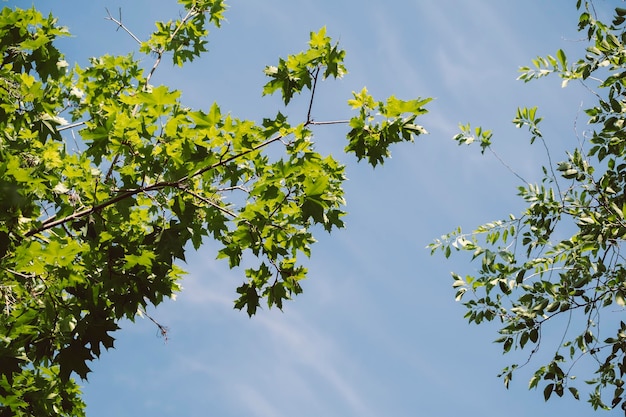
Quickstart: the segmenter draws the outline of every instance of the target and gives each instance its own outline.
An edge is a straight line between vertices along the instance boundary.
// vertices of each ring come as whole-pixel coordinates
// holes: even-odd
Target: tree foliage
[[[317,82],[346,75],[343,50],[321,30],[311,33],[307,49],[264,69],[268,79],[262,94],[280,93],[286,106],[300,94],[307,94],[308,113],[294,124],[279,110],[259,123],[224,113],[216,102],[206,109],[190,109],[180,102],[180,92],[163,85],[151,85],[151,78],[165,57],[179,67],[196,59],[205,51],[209,24],[219,28],[226,10],[223,0],[178,0],[184,10],[176,21],[158,22],[149,40],[141,41],[120,21],[108,16],[138,42],[138,50],[152,59],[152,67],[144,67],[134,55],[93,57],[87,66],[70,67],[53,41],[69,34],[52,16],[44,17],[35,9],[3,8],[0,14],[0,224],[0,328],[0,415],[84,415],[84,405],[72,375],[87,378],[89,362],[114,345],[113,335],[123,317],[132,320],[149,305],[157,305],[178,291],[187,247],[198,249],[207,238],[221,244],[217,256],[237,268],[246,258],[245,280],[238,289],[235,307],[253,315],[262,303],[282,309],[284,301],[301,292],[306,270],[297,259],[310,253],[314,230],[342,228],[344,166],[333,157],[315,152],[313,138],[316,125],[331,123],[345,124],[348,129],[345,151],[375,166],[384,162],[391,144],[410,140],[426,131],[414,122],[430,99],[376,101],[364,88],[348,101],[355,114],[343,122],[315,122],[311,116]]]
[[[542,168],[543,180],[538,184],[524,183],[518,190],[527,207],[521,214],[485,224],[466,234],[459,229],[430,244],[432,251],[442,250],[446,258],[456,251],[470,251],[473,260],[479,262],[477,272],[466,275],[452,273],[457,300],[463,300],[469,322],[477,324],[494,321],[500,322],[498,341],[506,354],[517,349],[529,352],[524,363],[507,366],[501,374],[507,387],[515,372],[535,358],[540,350],[549,355],[546,363],[537,368],[529,382],[529,388],[541,387],[545,400],[567,393],[577,399],[585,392],[593,409],[626,408],[624,378],[626,371],[626,321],[623,316],[626,300],[626,259],[623,251],[626,238],[626,9],[616,7],[611,23],[599,21],[592,2],[578,0],[576,5],[580,13],[578,28],[585,34],[588,44],[584,56],[570,64],[562,49],[553,56],[535,58],[532,66],[521,67],[520,79],[526,82],[550,75],[562,77],[564,87],[570,81],[582,82],[593,94],[595,105],[585,110],[590,131],[574,139],[566,160]],[[537,108],[519,108],[513,124],[528,129],[531,142],[540,142],[549,150],[541,130]],[[455,138],[460,143],[478,142],[482,150],[492,149],[492,132],[466,125]],[[585,376],[583,384],[574,377],[580,370]]]

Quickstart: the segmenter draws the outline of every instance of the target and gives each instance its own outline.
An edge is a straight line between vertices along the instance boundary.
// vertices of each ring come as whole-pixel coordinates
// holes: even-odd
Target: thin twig
[[[563,196],[561,192],[560,186],[555,171],[554,173],[554,169],[549,149],[543,137],[544,136],[540,136],[541,141],[545,149],[549,164],[551,173],[554,179],[555,184],[558,192],[559,198],[560,199],[562,204],[563,204]]]
[[[134,39],[137,43],[142,44],[142,41],[123,24],[122,21],[121,6],[119,9],[119,20],[114,18],[106,7],[105,9],[108,15],[109,16],[104,19],[112,21],[118,25],[118,31],[120,28],[122,29]]]
[[[249,193],[250,191],[244,187],[240,185],[237,185],[233,186],[225,187],[217,189],[218,192],[223,192],[239,190],[245,192],[245,193]]]
[[[192,191],[188,189],[183,189],[183,191],[189,194],[207,204],[215,208],[232,217],[232,218],[236,218],[236,214],[229,210],[223,207],[211,200]]]
[[[337,120],[335,121],[321,121],[323,122],[310,121],[305,124],[309,125],[324,125],[343,124],[347,124],[351,121],[349,120]]]
[[[140,314],[145,316],[154,323],[157,327],[159,331],[161,337],[163,337],[165,342],[166,342],[166,344],[169,339],[168,335],[169,333],[169,328],[160,324],[152,317],[142,308],[140,308]]]
[[[526,180],[515,171],[495,152],[491,146],[489,146],[489,149],[499,162],[512,173],[523,182],[526,184],[530,184]]]
[[[313,84],[311,90],[311,95],[307,113],[306,123],[304,124],[308,124],[311,120],[311,115],[314,98],[317,83],[318,77],[321,68],[322,67],[318,66],[315,71],[315,73],[313,77]]]
[[[7,268],[4,269],[4,270],[17,276],[24,279],[32,279],[37,275],[33,274],[26,274]]]
[[[86,124],[86,122],[84,121],[79,121],[81,122],[77,122],[61,126],[58,127],[57,130],[59,132],[69,129],[70,129]]]

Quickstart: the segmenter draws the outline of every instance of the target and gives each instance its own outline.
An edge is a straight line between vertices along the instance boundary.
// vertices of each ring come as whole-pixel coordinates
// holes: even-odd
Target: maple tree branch
[[[217,167],[222,166],[234,160],[253,152],[266,146],[283,138],[283,135],[279,135],[275,137],[267,140],[254,147],[243,152],[232,156],[224,160],[220,160],[220,161],[198,170],[193,173],[183,177],[178,182],[183,182],[196,177],[208,171]]]
[[[127,190],[114,197],[109,200],[77,212],[60,219],[54,220],[54,217],[44,221],[40,227],[31,230],[25,234],[25,237],[29,237],[33,235],[60,225],[62,225],[68,222],[91,214],[100,211],[105,208],[118,202],[143,192],[147,192],[167,187],[177,187],[178,183],[176,182],[163,182],[131,190]]]
[[[224,165],[230,162],[273,143],[281,139],[282,135],[269,139],[250,149],[210,165],[210,166],[200,169],[189,175],[186,175],[175,181],[168,181],[158,182],[154,184],[133,189],[122,190],[118,195],[108,200],[90,207],[73,213],[56,221],[54,216],[46,220],[38,227],[30,230],[24,236],[29,237],[39,233],[64,224],[70,221],[78,219],[100,211],[118,202],[131,197],[137,194],[142,193],[159,190],[164,188],[171,187],[186,191],[183,185],[187,181],[208,171]]]

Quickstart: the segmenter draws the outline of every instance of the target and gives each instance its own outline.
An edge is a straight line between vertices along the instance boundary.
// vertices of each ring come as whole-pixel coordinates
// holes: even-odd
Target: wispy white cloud
[[[289,319],[284,321],[276,321],[266,317],[262,318],[261,323],[270,333],[278,346],[285,347],[293,355],[291,359],[294,363],[298,363],[312,372],[320,376],[324,383],[328,385],[351,410],[356,415],[368,416],[368,410],[367,401],[359,391],[354,381],[350,382],[339,370],[346,367],[350,360],[349,356],[346,356],[328,334],[313,327],[297,315],[291,315]]]
[[[429,44],[435,50],[437,66],[445,84],[452,90],[462,87],[466,90],[474,86],[478,89],[483,89],[486,80],[502,77],[503,73],[509,74],[526,58],[518,46],[524,44],[505,23],[510,21],[507,10],[492,2],[478,1],[469,3],[444,1],[445,2],[415,2],[415,9],[422,21],[431,22],[429,28],[432,33]],[[453,7],[455,12],[451,13]]]
[[[281,417],[284,415],[272,401],[257,388],[246,384],[237,384],[234,391],[239,399],[242,406],[246,411],[247,415],[259,417]]]
[[[288,315],[261,312],[239,337],[222,337],[225,343],[238,343],[229,351],[238,358],[224,362],[214,359],[203,360],[195,355],[181,354],[171,367],[177,374],[188,375],[195,380],[204,382],[206,389],[218,390],[222,400],[250,415],[262,417],[288,416],[296,412],[300,415],[340,415],[332,410],[346,410],[349,415],[369,416],[372,405],[360,388],[365,382],[362,375],[358,378],[350,378],[342,373],[347,370],[351,372],[356,368],[340,346],[332,340],[332,336],[313,326],[295,311],[290,311]]]
[[[207,386],[217,387],[223,400],[251,415],[263,417],[292,415],[289,413],[303,409],[308,410],[304,415],[333,415],[333,409],[347,410],[349,415],[369,416],[373,407],[363,386],[367,386],[367,374],[362,374],[351,359],[346,346],[337,341],[332,333],[315,323],[311,311],[303,310],[290,303],[285,314],[275,310],[262,310],[253,319],[246,319],[245,313],[232,311],[234,292],[233,279],[241,279],[237,272],[228,272],[224,263],[203,259],[197,259],[189,265],[191,274],[184,282],[185,290],[170,313],[165,315],[180,338],[186,339],[186,333],[195,331],[184,326],[189,314],[205,316],[208,322],[215,323],[215,333],[220,331],[219,340],[211,340],[213,332],[197,333],[197,340],[182,351],[170,368],[179,375],[188,375],[191,379],[204,381]],[[213,349],[215,357],[207,359],[197,355],[205,342],[208,349]],[[220,351],[231,352],[229,361],[217,360]],[[331,400],[319,401],[330,395]],[[325,296],[333,298],[328,290]]]
[[[389,83],[386,87],[397,92],[403,98],[408,99],[407,95],[418,93],[424,95],[431,94],[425,91],[428,84],[422,62],[419,58],[422,47],[420,40],[414,37],[415,33],[410,26],[401,25],[383,10],[389,5],[376,3],[367,8],[368,14],[372,22],[373,37],[376,41],[369,56],[371,62],[362,64],[369,65],[375,63],[382,76],[388,79]]]

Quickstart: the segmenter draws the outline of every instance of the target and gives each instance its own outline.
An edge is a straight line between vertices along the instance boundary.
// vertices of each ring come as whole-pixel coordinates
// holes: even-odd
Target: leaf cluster
[[[343,62],[344,52],[326,36],[325,28],[311,35],[307,51],[279,60],[278,66],[265,68],[269,79],[263,94],[281,91],[285,104],[306,89],[311,93],[308,112],[301,122],[293,124],[280,111],[259,123],[224,113],[216,102],[206,109],[191,109],[180,102],[181,93],[164,85],[153,86],[149,81],[165,54],[171,54],[174,64],[183,65],[204,53],[209,23],[219,27],[226,5],[220,0],[180,0],[184,10],[180,19],[156,23],[156,31],[138,48],[155,59],[148,73],[133,55],[95,57],[85,67],[70,68],[54,45],[55,38],[69,34],[50,17],[46,19],[38,11],[4,8],[0,13],[0,168],[0,336],[0,415],[84,415],[84,407],[74,375],[86,380],[90,362],[115,345],[113,335],[121,318],[132,319],[179,291],[187,247],[199,250],[207,238],[218,243],[217,258],[224,258],[232,269],[247,264],[234,307],[255,315],[263,302],[269,307],[283,308],[284,302],[302,291],[301,283],[307,272],[300,259],[310,255],[316,229],[330,231],[343,226],[345,168],[331,155],[322,155],[314,149],[314,122],[311,116],[318,76],[338,78],[346,72]],[[361,93],[367,104],[349,103],[361,112],[350,121],[328,123],[350,125],[347,150],[375,165],[389,155],[388,146],[426,131],[414,124],[428,100],[402,101],[393,97],[378,105]],[[378,125],[371,124],[370,109],[380,110]],[[108,17],[134,37],[122,21]]]
[[[428,133],[422,126],[415,124],[416,117],[428,113],[424,106],[432,100],[431,98],[424,99],[420,98],[406,101],[399,99],[394,96],[389,97],[386,102],[376,101],[364,87],[359,93],[353,93],[353,99],[347,101],[351,107],[358,110],[359,114],[350,119],[351,130],[348,134],[349,143],[344,150],[349,153],[354,153],[358,160],[367,159],[368,163],[374,167],[390,156],[389,146],[394,143],[405,141],[412,141],[414,136]]]
[[[447,258],[455,251],[470,251],[472,259],[481,262],[477,272],[464,276],[453,272],[457,300],[463,300],[469,322],[477,324],[487,321],[498,321],[501,325],[496,342],[501,344],[505,354],[517,349],[529,351],[525,363],[508,365],[501,373],[506,386],[519,369],[530,362],[541,347],[555,351],[550,360],[535,371],[529,383],[529,389],[543,385],[544,400],[569,392],[575,399],[581,398],[575,374],[576,365],[587,363],[595,369],[585,380],[588,400],[594,409],[625,408],[624,379],[626,372],[626,324],[617,316],[626,306],[626,269],[623,247],[626,234],[626,149],[624,145],[626,50],[625,9],[617,8],[611,25],[596,20],[592,3],[579,1],[577,5],[581,10],[578,28],[586,33],[589,44],[584,57],[569,65],[563,50],[557,51],[556,56],[533,59],[533,67],[522,67],[520,79],[526,82],[554,73],[563,79],[563,86],[574,79],[594,90],[597,105],[584,111],[593,130],[587,143],[573,148],[565,161],[552,163],[547,144],[538,126],[542,119],[535,108],[520,108],[513,122],[515,126],[528,128],[531,144],[537,139],[547,149],[550,165],[542,168],[544,178],[540,184],[525,183],[518,190],[527,207],[521,215],[486,224],[468,233],[457,230],[428,245],[433,252],[441,250]],[[482,150],[491,149],[491,135],[477,129],[475,136],[479,138]],[[455,139],[462,143],[470,143],[474,138],[466,125]]]
[[[318,32],[311,32],[307,50],[296,54],[289,55],[286,59],[280,58],[278,64],[274,66],[266,66],[264,72],[270,79],[263,88],[263,94],[268,96],[280,90],[285,105],[289,104],[294,95],[301,93],[303,89],[313,89],[320,70],[323,69],[322,76],[324,80],[329,77],[342,78],[347,72],[343,62],[345,55],[345,51],[339,48],[337,43],[333,44],[331,38],[326,35],[326,28],[322,27]]]

